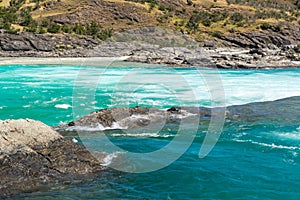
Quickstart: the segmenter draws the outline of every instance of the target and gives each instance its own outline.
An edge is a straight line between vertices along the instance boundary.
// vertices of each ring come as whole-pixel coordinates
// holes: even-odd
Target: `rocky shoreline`
[[[0,56],[3,57],[100,57],[116,57],[129,56],[126,61],[147,63],[154,64],[166,64],[179,66],[212,67],[231,69],[237,69],[244,68],[248,69],[265,68],[271,68],[300,67],[300,51],[299,30],[291,30],[280,33],[270,31],[264,32],[238,33],[230,35],[217,35],[213,41],[201,42],[200,43],[184,35],[173,31],[150,27],[146,27],[138,29],[116,34],[108,41],[100,42],[92,38],[74,35],[59,35],[24,33],[13,35],[4,33],[0,34]]]
[[[34,191],[47,186],[58,181],[73,181],[76,179],[85,178],[91,175],[100,173],[105,169],[100,161],[91,155],[89,151],[82,146],[71,141],[65,138],[51,128],[40,122],[28,119],[12,120],[0,121],[0,178],[0,198],[5,198],[23,192]],[[99,154],[99,158],[106,155]]]

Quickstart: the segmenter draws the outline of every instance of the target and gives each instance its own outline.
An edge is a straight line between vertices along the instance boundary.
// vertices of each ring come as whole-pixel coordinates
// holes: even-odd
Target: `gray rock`
[[[98,127],[111,128],[116,127],[124,129],[133,129],[145,127],[149,125],[165,123],[171,122],[178,121],[186,117],[204,116],[207,113],[201,112],[196,108],[179,108],[175,109],[173,108],[166,110],[161,110],[153,108],[137,107],[132,108],[118,108],[99,110],[98,112],[94,112],[81,118],[81,119],[65,124],[53,128],[59,131],[70,131],[79,130],[83,127],[87,127],[102,130]]]
[[[7,51],[26,51],[33,50],[33,48],[30,43],[30,42],[25,40],[24,37],[23,37],[19,35],[14,35],[10,37],[1,37],[0,40],[0,46],[2,50]]]
[[[55,181],[72,180],[76,177],[87,176],[91,174],[99,173],[104,169],[99,161],[92,156],[85,148],[69,140],[65,139],[51,128],[40,122],[27,119],[28,120],[12,120],[0,121],[0,193],[0,197],[5,197],[22,192],[31,191],[37,189],[38,187],[53,183]]]
[[[56,57],[109,57],[130,56],[126,61],[156,64],[167,64],[177,66],[209,67],[232,68],[262,68],[295,67],[299,67],[299,63],[293,61],[300,60],[300,53],[296,47],[299,43],[300,31],[295,27],[291,27],[278,32],[260,32],[236,33],[229,35],[220,35],[211,42],[207,41],[205,47],[200,47],[196,41],[180,33],[170,30],[153,27],[144,27],[119,33],[116,33],[111,40],[102,42],[97,41],[90,37],[81,37],[74,35],[44,35],[29,33],[20,33],[19,35],[3,34],[0,35],[0,56],[5,57],[15,56]]]

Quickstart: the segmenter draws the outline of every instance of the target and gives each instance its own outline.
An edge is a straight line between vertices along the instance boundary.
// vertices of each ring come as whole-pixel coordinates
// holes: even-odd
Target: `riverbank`
[[[97,66],[101,65],[105,66],[111,64],[112,62],[119,61],[124,61],[129,58],[128,56],[124,56],[122,57],[70,57],[66,58],[66,57],[61,58],[57,57],[4,57],[0,58],[0,66],[3,65],[62,65],[79,66],[83,65],[92,66]]]
[[[296,68],[300,67],[300,54],[299,41],[296,37],[298,33],[294,30],[290,30],[289,35],[273,32],[259,32],[243,33],[228,35],[218,35],[212,41],[198,42],[190,38],[183,34],[172,31],[151,27],[146,27],[139,29],[116,34],[110,40],[101,42],[92,38],[74,35],[66,34],[55,35],[51,34],[44,34],[22,33],[16,35],[8,34],[0,34],[0,57],[27,57],[50,58],[48,59],[34,59],[32,64],[38,63],[52,64],[69,64],[81,62],[83,59],[78,58],[97,57],[121,57],[121,60],[154,64],[164,64],[180,66],[211,67],[238,69],[243,68],[249,69],[264,68],[285,68],[289,67]],[[10,63],[7,58],[1,60],[1,63]],[[13,59],[17,63],[23,63],[17,59]],[[55,62],[54,57],[59,58]]]

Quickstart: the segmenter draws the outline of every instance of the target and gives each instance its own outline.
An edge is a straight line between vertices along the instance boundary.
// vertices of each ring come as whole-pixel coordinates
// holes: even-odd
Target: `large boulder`
[[[62,137],[59,133],[55,132],[53,129],[42,123],[37,121],[26,119],[27,120],[22,119],[20,120],[12,120],[0,121],[0,194],[0,198],[15,194],[20,192],[31,191],[40,187],[46,184],[50,184],[54,181],[66,180],[73,180],[74,177],[82,177],[101,172],[103,168],[100,162],[95,158],[82,146]]]

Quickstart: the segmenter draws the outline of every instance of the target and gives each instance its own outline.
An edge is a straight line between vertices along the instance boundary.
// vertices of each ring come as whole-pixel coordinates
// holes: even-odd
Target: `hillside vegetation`
[[[208,37],[215,37],[225,34],[238,32],[263,31],[271,30],[279,33],[282,28],[300,26],[300,0],[189,0],[0,0],[0,29],[3,29],[10,33],[15,33],[19,31],[24,31],[40,33],[66,33],[82,35],[89,35],[99,39],[103,40],[111,36],[115,32],[147,26],[157,26],[172,29],[194,37],[200,41],[204,40]]]

